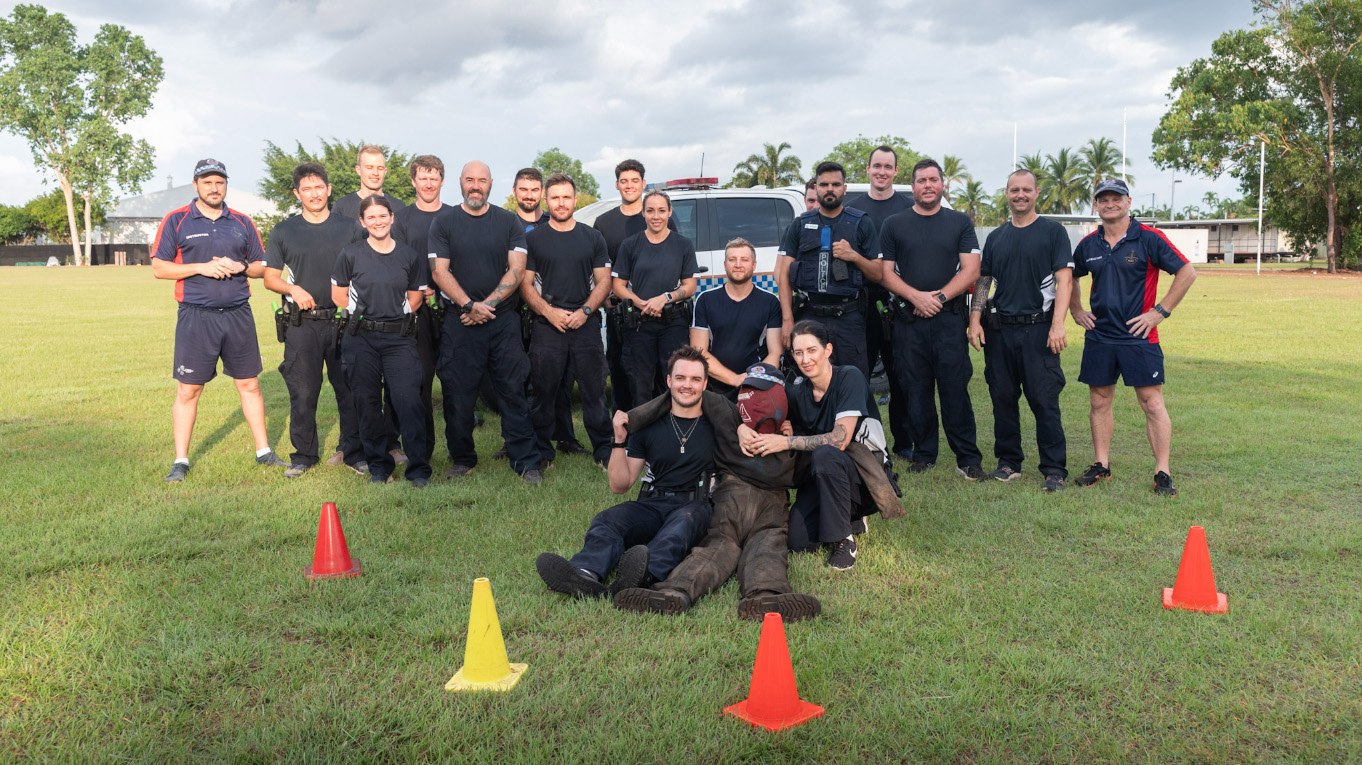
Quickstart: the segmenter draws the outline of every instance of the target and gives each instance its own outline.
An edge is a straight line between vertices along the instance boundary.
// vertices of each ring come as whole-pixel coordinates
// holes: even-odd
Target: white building
[[[107,220],[96,236],[96,242],[104,244],[150,244],[154,241],[158,226],[168,213],[185,205],[198,197],[192,185],[175,186],[172,179],[167,178],[168,187],[164,190],[152,192],[120,200],[107,214]],[[279,214],[273,202],[244,189],[232,187],[229,182],[226,203],[230,208],[254,218],[261,216]]]

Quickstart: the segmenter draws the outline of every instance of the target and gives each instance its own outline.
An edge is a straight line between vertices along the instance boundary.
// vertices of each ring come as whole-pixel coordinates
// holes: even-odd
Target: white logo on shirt
[[[187,235],[185,238],[186,240],[196,238],[203,237],[207,237],[211,235],[208,233],[196,233],[198,234]]]

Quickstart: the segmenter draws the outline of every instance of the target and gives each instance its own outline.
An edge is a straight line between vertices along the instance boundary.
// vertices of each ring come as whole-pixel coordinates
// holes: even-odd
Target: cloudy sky
[[[1102,136],[1121,142],[1123,108],[1128,115],[1128,152],[1137,205],[1168,202],[1171,176],[1150,162],[1150,133],[1165,110],[1168,83],[1176,68],[1204,55],[1220,32],[1252,24],[1250,0],[1148,0],[1142,3],[881,0],[840,4],[742,0],[635,3],[578,0],[432,3],[407,0],[62,0],[46,7],[67,14],[87,41],[102,23],[118,23],[141,35],[164,59],[166,75],[150,115],[129,128],[156,146],[158,172],[145,191],[188,181],[195,160],[210,155],[227,163],[233,186],[255,188],[262,174],[265,141],[316,148],[321,137],[383,142],[410,153],[435,153],[455,167],[475,157],[491,164],[496,187],[508,193],[512,175],[540,150],[555,146],[577,159],[610,191],[617,160],[640,158],[652,180],[694,176],[703,171],[727,180],[735,164],[768,142],[787,141],[808,167],[839,142],[861,135],[903,135],[915,150],[933,156],[956,154],[988,189],[1000,187],[1012,163],[1014,122],[1021,153],[1052,152]],[[0,139],[0,203],[18,204],[47,189],[24,141],[4,134]],[[1176,191],[1181,203],[1197,200],[1208,190],[1237,195],[1233,182],[1188,178]],[[0,2],[7,17],[14,4]]]

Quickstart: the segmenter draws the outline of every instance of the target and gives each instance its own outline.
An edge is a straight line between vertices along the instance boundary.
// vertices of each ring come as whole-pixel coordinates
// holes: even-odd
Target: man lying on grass
[[[644,481],[636,500],[619,504],[596,515],[587,531],[584,547],[569,560],[548,551],[538,556],[535,567],[549,589],[578,597],[600,597],[606,594],[604,580],[612,570],[619,569],[608,594],[665,579],[701,537],[710,520],[709,488],[713,478],[715,430],[701,414],[701,400],[707,385],[707,365],[702,352],[685,345],[670,355],[667,367],[667,395],[658,398],[668,404],[667,414],[646,426],[629,431],[630,413],[617,411],[613,420],[614,440],[607,470],[611,492],[622,495],[631,489],[642,473]]]
[[[736,571],[740,587],[739,617],[759,621],[768,612],[779,612],[787,623],[818,616],[822,606],[816,597],[791,591],[787,574],[787,489],[792,484],[795,461],[793,452],[754,457],[743,454],[736,434],[741,423],[762,432],[776,433],[784,419],[787,405],[780,371],[770,363],[753,364],[738,390],[738,405],[718,393],[706,392],[701,406],[716,434],[715,462],[721,474],[713,494],[713,515],[705,539],[662,581],[649,588],[620,589],[612,602],[623,611],[682,614],[703,596],[723,585]],[[629,412],[629,425],[635,432],[666,416],[665,401],[661,397]]]

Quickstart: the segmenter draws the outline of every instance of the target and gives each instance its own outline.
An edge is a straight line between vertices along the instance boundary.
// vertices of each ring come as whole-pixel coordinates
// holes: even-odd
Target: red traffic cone
[[[1174,588],[1163,588],[1163,606],[1168,609],[1178,608],[1188,610],[1212,613],[1223,613],[1227,611],[1227,595],[1217,592],[1204,528],[1200,526],[1193,526],[1189,530]]]
[[[757,727],[777,731],[797,726],[822,715],[825,708],[799,699],[793,669],[780,613],[769,612],[764,617],[748,699],[723,709],[725,714],[735,716]]]
[[[304,567],[305,578],[311,579],[338,578],[357,576],[361,574],[360,561],[351,559],[335,502],[327,502],[323,504],[320,518],[313,563]]]

